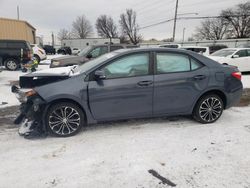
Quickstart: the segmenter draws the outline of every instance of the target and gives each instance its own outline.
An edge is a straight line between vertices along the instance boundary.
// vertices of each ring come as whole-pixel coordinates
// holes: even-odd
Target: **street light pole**
[[[176,24],[178,9],[178,0],[176,0],[175,14],[174,19],[174,23],[173,32],[173,36],[172,39],[174,43],[175,40],[175,36],[176,28]]]

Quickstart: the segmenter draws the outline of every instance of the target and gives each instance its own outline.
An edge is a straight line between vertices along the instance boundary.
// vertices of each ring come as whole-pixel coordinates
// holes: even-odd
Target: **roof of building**
[[[34,27],[29,23],[27,21],[15,19],[7,18],[0,17],[0,20],[5,20],[10,21],[21,22],[27,24],[27,25],[35,30],[37,29]]]

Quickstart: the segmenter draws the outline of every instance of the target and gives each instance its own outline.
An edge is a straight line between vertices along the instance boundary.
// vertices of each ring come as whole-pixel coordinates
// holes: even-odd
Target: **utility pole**
[[[182,43],[184,43],[185,36],[185,32],[186,28],[184,26],[183,30],[183,34]]]
[[[51,37],[52,35],[52,46],[54,47],[55,44],[54,41],[55,43],[54,38],[54,34],[53,31]]]
[[[17,6],[17,18],[19,21],[19,6]]]
[[[174,43],[175,40],[175,36],[176,28],[176,24],[178,9],[178,0],[176,0],[175,14],[174,19],[174,23],[173,32],[173,36],[172,39]]]

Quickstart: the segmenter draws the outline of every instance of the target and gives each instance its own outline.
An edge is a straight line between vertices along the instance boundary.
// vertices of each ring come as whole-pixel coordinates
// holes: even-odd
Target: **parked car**
[[[81,50],[77,48],[73,48],[72,51],[72,55],[76,55],[81,52]]]
[[[217,44],[219,45],[210,45],[209,48],[209,53],[211,54],[219,50],[226,48],[227,48],[229,47],[225,45],[221,45]]]
[[[56,54],[56,51],[54,47],[50,45],[44,45],[43,48],[45,50],[46,54]]]
[[[72,53],[71,48],[66,46],[59,48],[57,51],[58,54],[68,55],[66,54],[71,55]]]
[[[215,52],[208,57],[222,64],[224,63],[229,65],[236,66],[238,67],[241,72],[246,72],[250,71],[250,48],[226,48],[228,49],[223,49]]]
[[[97,45],[89,46],[82,50],[81,52],[74,56],[65,56],[57,58],[52,59],[51,61],[50,68],[60,67],[76,65],[82,64],[90,60],[98,57],[106,53],[114,51],[119,49],[136,47],[138,46],[130,45],[126,45],[116,44],[110,45],[106,44],[104,45]]]
[[[181,44],[177,44],[171,43],[173,44],[165,44],[159,45],[159,47],[172,48],[181,48]]]
[[[37,44],[31,44],[31,45],[33,52],[33,56],[38,62],[38,64],[41,60],[45,60],[47,58],[45,50],[39,45]]]
[[[30,45],[29,42],[22,40],[0,40],[0,64],[5,66],[6,68],[7,69],[13,71],[18,69],[19,68],[20,68],[22,62],[24,64],[31,60],[32,56],[32,50]]]
[[[13,85],[12,90],[16,94],[22,105],[21,115],[16,119],[15,123],[20,123],[24,120],[23,126],[31,126],[30,131],[38,127],[38,130],[48,131],[54,135],[64,137],[76,134],[84,125],[105,121],[109,121],[125,119],[149,117],[185,115],[192,115],[194,119],[201,123],[212,123],[219,119],[222,114],[224,109],[231,107],[239,101],[242,94],[243,87],[241,81],[241,74],[236,67],[226,65],[222,65],[206,57],[190,51],[164,48],[139,48],[137,49],[125,49],[112,52],[78,66],[63,67],[41,71],[25,75],[20,77],[20,85],[21,89]]]
[[[183,46],[179,48],[182,49],[183,49],[195,52],[203,55],[208,56],[210,53],[209,47],[197,46]]]

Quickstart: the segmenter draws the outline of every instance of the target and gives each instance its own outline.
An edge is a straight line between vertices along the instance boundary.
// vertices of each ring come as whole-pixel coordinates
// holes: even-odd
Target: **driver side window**
[[[246,57],[247,55],[247,51],[245,50],[241,50],[239,51],[234,55],[239,55],[239,57]]]
[[[148,53],[145,53],[141,54],[135,54],[126,56],[114,61],[110,64],[104,67],[103,69],[105,73],[105,75],[107,79],[118,78],[130,77],[148,75],[149,73],[149,55]]]
[[[105,53],[107,53],[107,47],[98,47],[94,49],[88,54],[90,54],[92,58],[96,58],[100,56]]]

